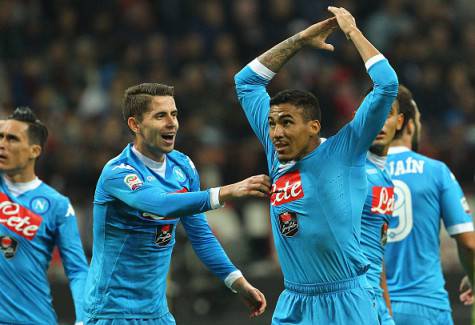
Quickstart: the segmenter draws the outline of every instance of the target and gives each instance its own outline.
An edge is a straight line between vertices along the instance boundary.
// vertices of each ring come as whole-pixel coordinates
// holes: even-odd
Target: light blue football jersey
[[[382,294],[380,283],[384,253],[384,247],[386,240],[386,231],[392,215],[394,204],[394,187],[389,175],[385,169],[383,169],[368,158],[366,162],[366,172],[368,180],[368,192],[363,209],[361,232],[361,243],[364,253],[368,258],[370,262],[370,266],[367,275],[368,280],[376,294]]]
[[[361,214],[367,191],[365,164],[366,153],[375,136],[382,128],[398,90],[397,75],[384,57],[369,68],[369,74],[373,81],[375,87],[367,96],[352,121],[343,127],[336,135],[331,137],[302,159],[284,164],[280,163],[269,135],[268,116],[270,108],[270,98],[265,88],[274,74],[255,59],[235,76],[237,95],[249,123],[263,145],[266,153],[269,173],[273,182],[270,211],[274,241],[285,280],[297,284],[323,284],[353,278],[366,272],[369,264],[360,247]]]
[[[40,181],[37,187],[15,196],[11,194],[0,173],[0,324],[28,324],[49,325],[57,323],[57,318],[52,306],[52,300],[47,273],[54,246],[58,247],[66,274],[68,278],[74,302],[77,321],[83,321],[83,292],[86,280],[88,267],[78,230],[76,216],[68,198],[60,194],[51,187]]]
[[[222,280],[237,270],[227,257],[208,225],[203,212],[211,209],[209,191],[200,191],[200,187],[198,174],[191,161],[187,156],[177,151],[172,151],[166,155],[166,169],[163,177],[149,169],[133,152],[132,145],[128,145],[121,154],[107,163],[98,181],[94,201],[93,235],[94,239],[92,260],[86,288],[85,311],[88,318],[128,319],[132,318],[139,319],[158,318],[168,313],[166,294],[166,280],[175,241],[175,233],[177,225],[181,221],[196,253],[206,266]]]
[[[473,231],[472,219],[468,205],[460,186],[447,166],[441,162],[416,153],[404,147],[390,147],[388,159],[388,169],[391,175],[395,188],[395,206],[388,233],[388,242],[385,253],[387,281],[391,301],[410,302],[444,310],[450,310],[450,306],[447,293],[444,287],[444,281],[440,259],[440,247],[439,236],[441,220],[450,235]]]

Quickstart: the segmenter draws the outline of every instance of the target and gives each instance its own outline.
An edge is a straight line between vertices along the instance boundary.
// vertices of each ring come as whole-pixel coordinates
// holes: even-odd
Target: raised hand
[[[336,19],[337,23],[348,39],[350,38],[350,33],[353,31],[358,30],[355,19],[351,14],[349,11],[342,7],[337,7],[329,6],[328,9],[335,16],[334,18]]]
[[[248,283],[244,277],[241,277],[232,284],[232,288],[239,294],[246,305],[250,310],[249,314],[250,318],[252,318],[261,315],[265,310],[267,305],[265,297],[260,291]]]
[[[334,17],[330,18],[312,25],[306,29],[299,34],[304,44],[316,48],[330,51],[334,51],[334,46],[330,44],[326,43],[326,40],[331,33],[338,27],[337,19]]]
[[[247,197],[266,197],[269,195],[271,187],[271,181],[268,175],[261,175],[253,176],[243,180],[243,181],[221,187],[219,195],[219,199],[221,203],[223,203],[230,200]]]

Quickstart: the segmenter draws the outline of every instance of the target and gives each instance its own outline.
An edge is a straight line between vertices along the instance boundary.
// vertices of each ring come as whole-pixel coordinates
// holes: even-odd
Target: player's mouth
[[[278,142],[274,142],[274,146],[278,154],[282,154],[283,153],[288,149],[289,145],[288,143],[280,141],[276,141]]]
[[[4,162],[8,160],[8,159],[7,155],[4,154],[0,154],[0,162]]]
[[[381,140],[385,138],[386,134],[384,131],[382,131],[376,136],[376,140]]]
[[[175,140],[176,133],[172,132],[168,133],[165,133],[161,134],[162,139],[165,144],[170,146],[174,144]]]

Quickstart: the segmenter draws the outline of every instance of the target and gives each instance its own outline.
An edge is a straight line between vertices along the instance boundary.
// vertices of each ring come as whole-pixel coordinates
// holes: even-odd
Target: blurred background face
[[[150,104],[150,109],[145,113],[143,115],[142,121],[138,122],[138,129],[136,132],[136,138],[140,146],[148,152],[160,157],[165,153],[171,152],[174,148],[177,131],[179,126],[177,118],[177,109],[175,103],[174,98],[170,96],[154,96]]]
[[[315,140],[320,129],[317,121],[305,121],[301,109],[291,104],[283,103],[284,104],[274,105],[270,108],[269,121],[270,138],[273,143],[278,156],[279,161],[283,162],[300,159],[312,151],[316,147]],[[314,125],[317,123],[318,127]]]
[[[373,142],[370,148],[370,151],[376,154],[385,155],[386,151],[389,146],[395,135],[396,131],[401,129],[403,121],[403,115],[398,113],[398,102],[394,101],[389,114],[382,129]]]
[[[28,124],[26,123],[14,120],[4,120],[0,125],[0,172],[12,172],[23,169],[36,158],[33,152],[33,147],[39,145],[30,144],[28,133]]]

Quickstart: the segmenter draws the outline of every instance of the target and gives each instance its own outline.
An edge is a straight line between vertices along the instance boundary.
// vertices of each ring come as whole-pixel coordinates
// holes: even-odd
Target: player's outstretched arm
[[[219,193],[219,201],[222,203],[236,199],[247,197],[266,197],[269,195],[271,187],[271,182],[269,176],[261,174],[261,175],[253,176],[236,183],[224,186],[221,187]]]
[[[162,223],[164,217],[171,217],[175,218],[184,217],[204,212],[221,207],[221,205],[229,201],[246,197],[264,197],[268,195],[270,191],[270,178],[266,175],[252,176],[240,182],[224,186],[220,188],[214,188],[203,191],[194,191],[178,193],[169,193],[163,192],[163,189],[143,179],[143,176],[138,173],[134,173],[129,170],[114,170],[110,167],[101,177],[96,197],[96,203],[100,203],[113,198],[120,200],[129,206],[137,210],[146,212],[157,216],[157,218],[149,217],[139,217],[147,221]],[[101,197],[101,201],[97,200],[97,196]]]
[[[366,38],[363,34],[357,27],[356,22],[354,18],[349,11],[344,8],[340,7],[335,7],[331,6],[327,9],[336,16],[335,17],[340,28],[347,38],[352,41],[359,53],[361,57],[365,63],[371,58],[381,53],[366,39]]]
[[[249,315],[252,318],[263,314],[266,308],[267,304],[265,296],[257,289],[250,284],[244,277],[240,277],[232,283],[232,288],[238,293],[243,300],[246,305],[250,310]]]
[[[344,140],[341,147],[351,161],[355,159],[364,159],[366,153],[377,134],[380,132],[389,113],[392,104],[397,95],[398,89],[398,81],[396,73],[389,63],[384,57],[365,37],[357,27],[354,17],[345,8],[329,7],[328,10],[334,14],[340,28],[347,38],[352,41],[364,62],[369,75],[373,83],[373,90],[367,95],[358,109],[353,120],[349,123],[349,127],[345,127],[339,132]]]

